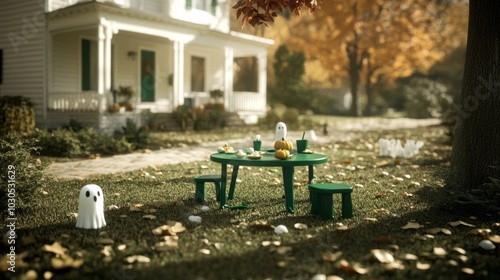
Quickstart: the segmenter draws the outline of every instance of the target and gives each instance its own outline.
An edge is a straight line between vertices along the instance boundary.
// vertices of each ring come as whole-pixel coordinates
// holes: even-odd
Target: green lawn
[[[306,169],[297,168],[295,181],[301,183],[295,189],[296,214],[285,213],[281,170],[268,168],[241,168],[234,200],[229,205],[250,204],[247,210],[218,209],[213,187],[208,184],[207,192],[209,211],[205,213],[200,211],[202,204],[195,203],[193,177],[199,174],[220,172],[220,165],[207,161],[185,164],[158,166],[136,172],[97,177],[91,180],[53,181],[46,195],[40,194],[39,204],[34,211],[18,217],[18,257],[15,275],[19,277],[30,268],[36,271],[40,279],[47,270],[53,273],[53,279],[309,279],[316,274],[335,275],[345,279],[497,279],[500,274],[500,254],[498,248],[492,251],[482,251],[477,244],[484,238],[470,231],[477,229],[491,229],[490,235],[500,235],[500,215],[485,208],[469,209],[450,202],[451,193],[445,185],[451,149],[448,145],[447,130],[441,126],[408,130],[367,132],[358,140],[310,147],[317,152],[328,154],[330,161],[315,168],[316,182],[342,181],[353,186],[354,219],[340,218],[339,198],[335,197],[336,220],[323,220],[309,214],[310,208]],[[105,197],[105,208],[115,204],[119,209],[105,211],[107,226],[99,230],[84,230],[75,228],[76,218],[71,213],[78,212],[78,191],[87,183],[95,183],[102,187]],[[417,157],[398,160],[378,157],[378,142],[379,137],[424,140],[425,144]],[[186,227],[186,231],[178,234],[178,247],[165,251],[156,250],[155,245],[163,239],[153,234],[152,230],[167,223],[175,220]],[[64,254],[77,261],[74,268],[56,269],[55,254],[43,248],[58,241],[68,251]],[[285,225],[290,233],[279,235],[274,233],[272,226]],[[389,263],[383,263],[374,256],[373,249],[380,249],[380,255],[389,256]],[[201,225],[188,222],[188,215],[199,215],[203,219]],[[418,229],[401,229],[411,220],[422,226]],[[130,256],[147,256],[147,262],[131,262]],[[295,228],[296,224],[307,225],[306,229]],[[144,219],[144,215],[155,215],[155,219]],[[21,269],[21,257],[28,266]],[[465,222],[457,226],[449,224],[457,221]],[[101,243],[113,240],[110,246]]]

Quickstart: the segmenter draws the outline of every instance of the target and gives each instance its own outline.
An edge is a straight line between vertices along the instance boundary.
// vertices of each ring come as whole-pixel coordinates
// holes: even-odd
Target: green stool
[[[312,206],[311,207],[311,214],[318,214],[322,217],[328,219],[334,218],[333,207],[333,194],[338,193],[342,193],[342,218],[349,218],[353,217],[352,203],[351,196],[353,189],[352,187],[344,184],[328,183],[320,183],[318,184],[309,184],[310,198]]]
[[[213,182],[215,186],[216,196],[217,201],[221,201],[221,195],[225,195],[221,193],[221,183],[222,179],[220,174],[203,174],[205,175],[200,175],[195,177],[194,180],[196,185],[195,198],[197,202],[204,202],[205,200],[205,183],[209,182]]]

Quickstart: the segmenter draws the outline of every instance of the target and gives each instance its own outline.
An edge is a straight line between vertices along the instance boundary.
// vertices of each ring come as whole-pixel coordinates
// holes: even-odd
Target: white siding
[[[45,26],[44,1],[32,0],[21,1],[13,0],[2,0],[0,14],[0,49],[3,49],[3,84],[0,85],[0,93],[3,95],[10,95],[14,96],[18,95],[26,97],[35,105],[35,113],[38,127],[43,126],[45,74]]]
[[[77,92],[81,91],[81,86],[80,69],[81,65],[80,58],[80,50],[81,48],[80,43],[81,37],[76,33],[65,33],[61,34],[53,35],[52,50],[51,55],[52,59],[51,88],[49,92]]]

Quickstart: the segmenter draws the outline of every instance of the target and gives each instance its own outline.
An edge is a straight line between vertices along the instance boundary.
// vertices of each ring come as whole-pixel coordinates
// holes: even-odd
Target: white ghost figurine
[[[278,122],[276,126],[276,141],[284,139],[286,139],[287,133],[287,128],[285,123],[283,122]]]
[[[77,228],[92,229],[97,229],[105,226],[106,224],[104,214],[104,198],[102,190],[98,185],[93,184],[89,184],[84,186],[81,190],[79,196],[79,204],[77,221],[76,226]]]

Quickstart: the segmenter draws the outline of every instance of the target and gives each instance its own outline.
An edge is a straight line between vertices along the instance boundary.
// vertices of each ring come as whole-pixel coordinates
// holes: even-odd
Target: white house
[[[227,111],[236,112],[250,123],[266,111],[266,69],[267,49],[274,41],[230,30],[231,4],[229,0],[10,0],[1,0],[0,7],[0,95],[21,95],[29,98],[35,106],[38,127],[57,127],[74,119],[102,130],[111,130],[128,117],[138,117],[141,111],[160,112],[172,112],[182,104],[199,105],[210,101],[209,90],[220,89],[224,91],[223,101]],[[132,86],[138,94],[133,101],[136,108],[134,112],[108,113],[108,106],[113,103],[112,90],[121,86]],[[241,63],[255,65],[253,76],[239,73]]]

